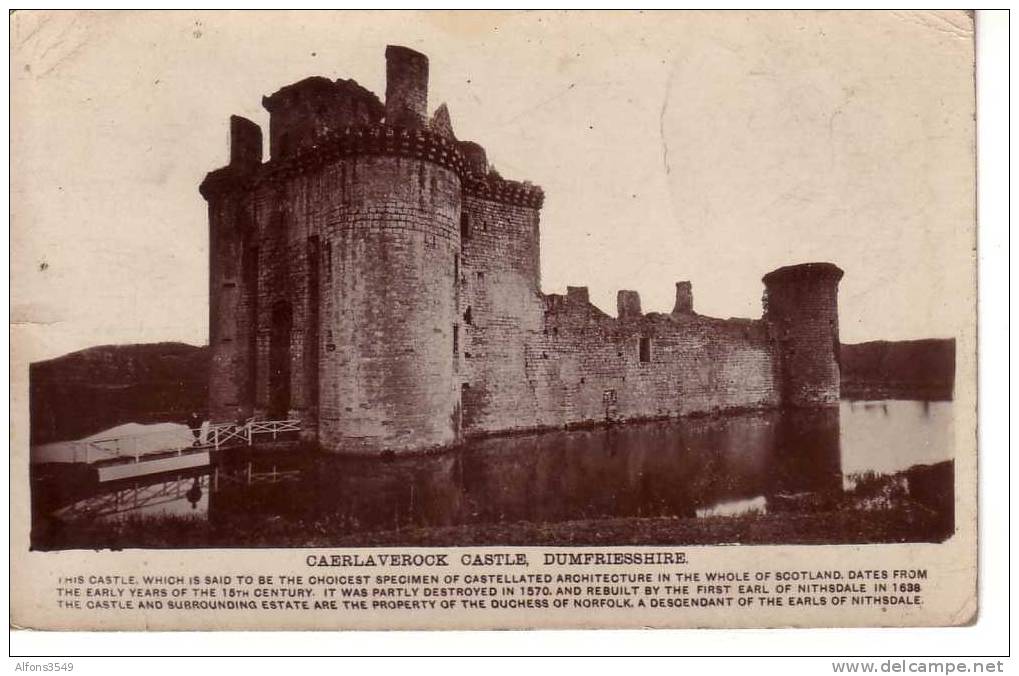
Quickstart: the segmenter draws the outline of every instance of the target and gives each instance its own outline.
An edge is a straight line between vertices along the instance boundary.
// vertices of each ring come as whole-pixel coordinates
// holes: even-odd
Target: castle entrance
[[[289,303],[282,301],[273,305],[270,340],[269,379],[269,418],[273,420],[282,420],[287,418],[289,414],[291,394],[291,349],[292,311]]]

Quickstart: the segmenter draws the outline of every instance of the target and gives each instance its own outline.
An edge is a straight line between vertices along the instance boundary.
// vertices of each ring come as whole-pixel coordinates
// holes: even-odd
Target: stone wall
[[[368,156],[346,158],[260,185],[254,198],[257,227],[257,306],[254,414],[259,417],[300,419],[305,436],[316,438],[327,447],[372,451],[447,444],[456,440],[459,429],[458,386],[454,381],[457,362],[453,346],[458,319],[454,281],[459,255],[460,178],[451,170],[411,158]]]
[[[243,240],[238,227],[238,213],[243,207],[241,198],[228,194],[209,202],[210,237],[209,318],[210,360],[209,415],[215,420],[234,420],[239,413],[245,394],[246,347],[244,329],[237,324],[243,319],[240,303],[242,292],[241,283],[243,274],[240,263],[243,250]]]
[[[535,411],[539,405],[526,378],[526,345],[540,330],[543,309],[539,278],[538,210],[533,207],[507,203],[469,192],[465,194],[462,227],[463,256],[460,283],[460,311],[464,332],[462,398],[464,410],[464,431],[469,434],[534,426]]]
[[[347,189],[330,191],[328,177],[316,202],[331,203],[332,209],[319,210],[323,246],[330,256],[323,267],[322,322],[325,344],[321,365],[320,441],[327,447],[369,451],[400,450],[450,444],[458,439],[460,424],[458,376],[460,331],[455,283],[460,247],[459,227],[461,190],[459,177],[449,169],[416,160],[394,157],[366,157],[349,160]],[[329,199],[329,193],[340,195],[340,205]]]
[[[548,295],[542,330],[525,348],[527,377],[537,403],[535,422],[538,427],[560,427],[586,423],[669,417],[737,408],[762,408],[778,404],[772,351],[763,322],[747,320],[719,320],[695,315],[629,314],[613,319],[586,301],[582,293],[571,296]]]
[[[461,313],[465,326],[465,365],[462,389],[464,433],[469,436],[525,429],[562,427],[590,423],[667,417],[737,408],[761,408],[779,405],[774,349],[764,321],[711,319],[693,313],[690,283],[677,284],[677,310],[671,315],[641,313],[639,296],[634,291],[621,291],[617,319],[590,304],[586,288],[572,286],[566,296],[540,294],[537,210],[499,203],[467,194],[464,201]]]

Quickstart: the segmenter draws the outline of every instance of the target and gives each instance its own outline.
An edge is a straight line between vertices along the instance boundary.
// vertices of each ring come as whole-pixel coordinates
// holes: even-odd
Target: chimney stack
[[[639,318],[642,314],[640,297],[638,292],[630,290],[619,290],[617,293],[617,315],[619,319],[630,318]]]
[[[567,299],[572,302],[578,302],[588,304],[589,302],[589,298],[588,287],[585,286],[581,287],[567,286]]]
[[[405,47],[389,45],[385,50],[387,76],[385,108],[386,122],[391,125],[418,128],[425,126],[427,122],[427,104],[429,64],[425,55]]]
[[[691,282],[687,281],[676,282],[676,294],[675,305],[672,314],[693,314],[693,306],[692,287]]]

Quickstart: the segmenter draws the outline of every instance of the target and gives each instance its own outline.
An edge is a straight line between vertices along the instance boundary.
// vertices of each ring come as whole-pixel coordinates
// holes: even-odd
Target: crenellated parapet
[[[449,169],[461,176],[465,174],[465,162],[455,141],[426,129],[412,129],[379,124],[350,126],[322,136],[317,143],[290,156],[271,161],[253,169],[249,167],[228,166],[209,173],[199,188],[204,197],[225,192],[250,190],[261,184],[281,181],[314,171],[331,162],[358,156],[396,156],[427,161]]]
[[[486,176],[470,175],[464,179],[464,189],[466,193],[484,199],[507,204],[538,209],[542,207],[544,199],[544,193],[540,187],[527,182],[521,182],[504,179],[490,173]]]
[[[290,177],[314,170],[325,164],[335,160],[364,155],[378,155],[402,157],[427,161],[452,170],[462,176],[465,164],[455,142],[440,134],[421,128],[396,127],[384,124],[349,126],[323,136],[315,145],[292,157],[267,164],[263,180],[272,180]]]
[[[471,172],[461,144],[445,135],[422,128],[415,129],[378,124],[346,127],[322,136],[318,142],[289,156],[254,167],[232,165],[210,172],[200,187],[201,194],[208,199],[211,195],[234,191],[251,190],[260,184],[281,181],[314,171],[331,162],[353,157],[378,155],[410,158],[426,161],[449,169],[461,176],[465,193],[480,198],[505,204],[541,209],[545,194],[540,187],[530,183],[504,179],[493,173],[481,175]]]

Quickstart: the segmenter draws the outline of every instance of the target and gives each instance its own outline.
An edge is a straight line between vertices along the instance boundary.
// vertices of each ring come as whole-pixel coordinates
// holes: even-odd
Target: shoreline
[[[360,533],[328,534],[328,518],[311,523],[264,520],[243,526],[235,521],[213,524],[194,517],[153,517],[73,526],[59,536],[33,546],[33,550],[209,548],[532,546],[578,547],[585,546],[698,546],[808,545],[831,544],[841,545],[940,542],[951,536],[953,529],[946,524],[943,515],[915,503],[880,510],[842,509],[811,513],[746,514],[737,516],[687,517],[618,517],[545,523],[527,522],[469,524],[441,527],[418,527]]]

